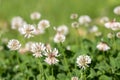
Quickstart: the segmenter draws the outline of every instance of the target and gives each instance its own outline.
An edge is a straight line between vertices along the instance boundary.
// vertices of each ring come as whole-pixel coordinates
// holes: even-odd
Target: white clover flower
[[[44,44],[42,43],[34,43],[33,45],[32,43],[31,52],[33,52],[33,56],[38,57],[42,57],[42,53],[44,52],[45,48]]]
[[[11,22],[11,28],[13,29],[17,29],[23,26],[24,21],[23,20],[20,16],[16,16],[18,17],[14,17]]]
[[[107,36],[109,38],[113,38],[115,35],[112,33],[108,33]]]
[[[38,29],[42,30],[41,29],[43,30],[49,27],[50,27],[50,22],[47,20],[41,20],[38,24]]]
[[[92,26],[89,30],[89,32],[93,33],[98,31],[98,27],[96,25]]]
[[[120,6],[118,6],[114,8],[113,12],[118,15],[120,15]]]
[[[60,61],[55,57],[58,57],[59,56],[58,51],[55,47],[52,51],[52,49],[50,50],[46,50],[45,54],[43,55],[47,56],[45,60],[45,62],[49,64],[50,65],[58,63]]]
[[[85,68],[90,66],[87,65],[91,63],[91,59],[90,56],[86,55],[80,55],[77,59],[76,63],[78,64],[79,68],[85,69]]]
[[[67,50],[71,50],[71,46],[68,45],[66,48]]]
[[[101,42],[96,46],[98,50],[102,51],[106,51],[110,49],[110,48],[105,42]]]
[[[108,22],[109,20],[109,18],[105,16],[106,17],[103,17],[99,20],[101,21],[99,22],[103,24]]]
[[[73,28],[78,28],[79,27],[79,23],[77,22],[72,22],[71,25]]]
[[[108,28],[112,29],[113,30],[119,30],[120,28],[120,22],[111,21],[113,22],[109,22],[105,23],[105,27]]]
[[[78,18],[78,14],[74,13],[72,15],[71,13],[70,19],[77,19]]]
[[[46,45],[45,43],[46,50],[51,50],[52,49],[50,44],[48,42]]]
[[[91,18],[87,15],[82,15],[84,16],[80,16],[78,21],[79,21],[80,24],[83,25],[85,24],[86,25],[91,22]]]
[[[120,32],[117,32],[116,37],[119,38],[120,38]]]
[[[28,38],[33,37],[34,31],[35,33],[35,29],[34,25],[27,24],[23,26],[24,27],[19,28],[19,32],[24,35],[24,37]]]
[[[65,35],[57,33],[54,37],[54,42],[57,43],[64,42],[66,37],[65,36]]]
[[[71,80],[78,80],[78,77],[72,77]]]
[[[64,35],[67,35],[68,33],[68,27],[66,25],[63,25],[59,26],[56,30],[58,31],[56,32]]]
[[[42,29],[40,29],[36,28],[33,34],[36,35],[42,34],[45,33],[45,29],[40,28]]]
[[[9,41],[7,47],[11,50],[18,50],[21,46],[20,42],[17,40],[15,39],[13,39]]]
[[[17,51],[21,54],[23,54],[27,52],[28,50],[24,47],[21,48]]]
[[[25,44],[25,48],[29,51],[31,51],[32,47],[32,45],[35,43],[30,41]]]
[[[30,17],[32,20],[36,20],[40,19],[41,15],[39,12],[35,12],[31,13]]]

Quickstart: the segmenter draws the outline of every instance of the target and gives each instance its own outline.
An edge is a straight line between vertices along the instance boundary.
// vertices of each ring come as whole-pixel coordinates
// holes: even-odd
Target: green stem
[[[83,70],[81,71],[81,75],[80,79],[82,80],[86,80],[86,75],[85,70]]]
[[[41,64],[41,60],[39,59],[37,59],[37,60],[39,67],[40,74],[42,75],[41,78],[42,79],[43,74],[44,76],[43,65]]]
[[[60,43],[59,47],[63,55],[64,59],[65,66],[69,67],[68,66],[68,64],[64,51],[65,50],[61,47],[63,47],[62,43]]]

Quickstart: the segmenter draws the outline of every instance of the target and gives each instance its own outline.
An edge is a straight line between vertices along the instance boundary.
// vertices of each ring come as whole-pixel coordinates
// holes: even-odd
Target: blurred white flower
[[[91,22],[91,18],[87,15],[82,15],[84,16],[80,16],[78,21],[80,21],[78,22],[82,25],[86,25]]]
[[[31,13],[30,17],[32,20],[36,20],[40,19],[41,15],[39,12],[35,12]]]
[[[36,28],[33,34],[36,35],[42,34],[46,31],[45,30],[41,28],[41,29]]]
[[[43,30],[49,27],[50,27],[50,22],[47,20],[41,20],[38,24],[38,29],[42,30],[41,29]]]
[[[11,22],[11,28],[14,29],[18,29],[23,26],[24,21],[23,20],[20,16],[17,16],[13,18]]]
[[[59,26],[56,30],[58,31],[56,32],[64,35],[67,35],[68,33],[68,27],[66,25],[63,25]]]
[[[117,32],[116,37],[119,38],[120,38],[120,32]]]
[[[28,50],[24,47],[22,47],[17,51],[21,54],[23,54],[27,52]]]
[[[77,22],[72,22],[71,25],[73,28],[78,28],[79,27],[79,23]]]
[[[25,48],[29,51],[31,51],[32,47],[32,45],[35,43],[30,41],[25,44]]]
[[[50,44],[48,42],[46,45],[45,43],[46,50],[51,50],[52,49]]]
[[[8,45],[7,45],[10,50],[18,50],[21,46],[20,42],[17,40],[15,39],[11,39],[13,40],[9,40]]]
[[[96,25],[92,26],[89,30],[89,32],[93,33],[98,31],[98,27]]]
[[[109,38],[113,38],[115,35],[112,33],[108,33],[107,36]]]
[[[72,15],[71,13],[70,19],[77,19],[78,18],[78,14],[74,13]]]
[[[113,22],[109,22],[105,23],[105,27],[108,28],[112,29],[113,30],[119,30],[120,28],[120,22],[111,21]]]
[[[42,53],[45,51],[45,47],[43,43],[34,43],[33,45],[32,43],[31,52],[33,52],[33,56],[38,57],[42,57]]]
[[[54,37],[54,42],[57,43],[64,42],[66,37],[65,36],[65,35],[57,33]]]
[[[67,50],[71,50],[71,46],[68,45],[66,48]]]
[[[23,27],[19,28],[19,32],[24,35],[24,37],[28,38],[33,37],[33,35],[35,31],[35,26],[33,25],[27,24],[26,23]]]
[[[109,18],[105,16],[105,17],[100,18],[100,23],[102,23],[103,24],[108,22],[109,20]]]
[[[72,77],[71,80],[78,80],[78,77]]]
[[[78,64],[79,68],[85,69],[85,68],[90,66],[87,65],[91,63],[91,59],[90,56],[86,55],[80,55],[77,59],[76,63]]]
[[[105,42],[101,42],[96,46],[98,50],[102,51],[106,51],[110,49],[110,48]]]
[[[51,50],[46,50],[45,54],[43,55],[47,56],[45,60],[45,62],[49,64],[50,65],[58,63],[60,61],[55,57],[58,57],[59,56],[58,51],[55,47],[53,50],[49,49]]]
[[[120,6],[118,6],[114,8],[113,12],[118,15],[120,15]]]

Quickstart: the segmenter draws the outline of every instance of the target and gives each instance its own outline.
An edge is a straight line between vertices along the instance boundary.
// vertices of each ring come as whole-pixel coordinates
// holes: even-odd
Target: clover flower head
[[[59,26],[56,30],[58,31],[56,32],[64,35],[67,35],[68,33],[68,27],[66,25],[63,25]]]
[[[106,51],[110,49],[110,48],[105,42],[101,42],[96,46],[98,50],[102,51]]]
[[[65,36],[65,35],[57,33],[54,37],[54,42],[57,43],[64,42],[66,37]]]
[[[72,22],[71,25],[73,28],[78,28],[79,27],[79,23],[77,22]]]
[[[120,32],[117,32],[116,37],[119,38],[120,38]]]
[[[74,13],[72,15],[71,13],[70,19],[77,19],[78,18],[78,14]]]
[[[107,36],[109,39],[114,37],[115,35],[112,33],[108,33]]]
[[[33,35],[35,31],[35,26],[33,25],[27,24],[26,23],[23,27],[19,28],[19,32],[24,35],[24,37],[28,38],[33,37]]]
[[[59,56],[58,51],[55,47],[52,51],[52,49],[48,50],[45,50],[47,51],[43,54],[46,56],[45,61],[47,63],[50,65],[58,63],[60,61],[55,57],[58,57]]]
[[[118,7],[115,7],[113,11],[116,15],[120,15],[120,6],[116,6]]]
[[[24,21],[23,20],[20,16],[17,16],[13,18],[11,22],[11,28],[14,29],[18,29],[23,26]]]
[[[109,20],[109,18],[105,16],[101,18],[100,19],[100,23],[102,23],[103,24],[108,22]]]
[[[95,25],[91,27],[90,26],[89,32],[93,33],[98,31],[98,27]]]
[[[33,52],[33,56],[38,57],[42,57],[42,53],[45,51],[45,47],[43,43],[39,42],[41,43],[36,43],[38,42],[34,43],[33,43],[31,48],[31,52]]]
[[[91,63],[91,59],[90,56],[86,55],[80,55],[77,59],[76,63],[78,64],[79,68],[85,69],[85,68],[90,66],[87,65]]]
[[[91,18],[87,15],[82,15],[84,16],[80,16],[78,21],[80,21],[78,22],[82,25],[86,25],[91,22]]]
[[[78,77],[72,77],[71,80],[78,80]]]
[[[105,23],[105,27],[108,28],[109,28],[113,30],[119,30],[120,28],[120,22],[112,21],[110,22]]]
[[[38,29],[45,29],[49,27],[50,27],[50,22],[49,21],[44,19],[45,20],[41,20],[38,24]]]
[[[7,47],[11,50],[16,50],[20,49],[21,45],[19,41],[15,39],[13,39],[9,41]]]
[[[41,15],[39,12],[35,12],[31,13],[30,17],[32,20],[36,20],[40,19]]]

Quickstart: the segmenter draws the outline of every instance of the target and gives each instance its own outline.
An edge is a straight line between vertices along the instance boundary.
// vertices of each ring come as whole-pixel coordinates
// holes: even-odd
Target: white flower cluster
[[[79,23],[82,25],[86,25],[92,21],[90,17],[87,15],[82,15],[84,16],[80,16],[79,19]]]
[[[49,27],[50,27],[50,22],[48,20],[44,19],[39,21],[38,24],[39,25],[29,24],[27,23],[19,16],[15,17],[14,17],[11,22],[11,27],[12,29],[16,29],[23,35],[25,36],[23,37],[29,38],[35,36],[33,35],[37,35],[45,33],[45,29]],[[41,15],[39,12],[33,12],[30,16],[30,17],[32,20],[36,20],[40,19]]]
[[[33,53],[33,57],[34,56],[37,58],[44,56],[42,55],[46,56],[45,60],[44,61],[50,65],[58,63],[60,61],[56,58],[59,56],[58,50],[56,48],[52,49],[50,45],[46,45],[45,47],[44,43],[38,42],[40,43],[36,42],[30,42],[26,43],[26,44],[25,48],[21,48],[21,45],[19,41],[15,39],[13,39],[9,41],[7,46],[9,46],[7,47],[11,50],[19,50],[20,53],[23,53],[27,51],[31,51]]]
[[[78,64],[79,68],[85,69],[85,68],[90,66],[87,65],[91,63],[91,59],[90,56],[86,55],[80,55],[77,59],[76,63]]]
[[[102,51],[106,51],[110,49],[110,48],[105,42],[101,42],[96,46],[98,50]]]
[[[41,15],[39,12],[35,12],[31,13],[30,17],[32,20],[36,20],[40,19]]]
[[[52,49],[48,50],[47,49],[44,55],[46,56],[45,62],[49,64],[50,65],[58,63],[60,61],[55,57],[58,57],[59,56],[58,51],[55,47],[52,51]]]
[[[62,25],[60,26],[55,29],[57,33],[55,34],[54,38],[54,42],[57,43],[64,42],[66,38],[66,34],[67,35],[69,31],[68,32],[68,27],[66,25]]]
[[[113,21],[105,23],[105,27],[113,30],[120,30],[120,22]]]
[[[78,77],[72,77],[71,80],[78,80]]]
[[[20,49],[21,45],[19,41],[17,39],[13,39],[9,41],[7,46],[9,46],[7,47],[11,49],[9,50],[16,50]]]
[[[116,6],[118,7],[115,7],[113,11],[116,15],[120,15],[120,6]]]
[[[73,19],[78,19],[78,21],[75,21],[71,23],[71,25],[73,28],[77,28],[81,25],[89,26],[87,25],[92,21],[90,17],[87,15],[82,15],[78,18],[78,17],[78,14],[74,13],[72,14],[71,14],[70,18]]]

